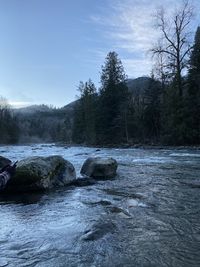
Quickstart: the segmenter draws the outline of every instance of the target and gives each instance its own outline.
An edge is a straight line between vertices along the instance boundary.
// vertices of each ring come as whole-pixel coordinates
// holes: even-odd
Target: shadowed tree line
[[[0,144],[28,143],[51,142],[65,142],[69,143],[71,139],[72,123],[72,118],[71,111],[49,107],[44,105],[19,109],[11,109],[8,104],[6,100],[2,98],[3,100],[0,105]]]
[[[94,145],[124,144],[145,143],[153,142],[156,143],[160,141],[161,123],[161,83],[153,78],[140,78],[146,82],[146,85],[142,88],[141,84],[138,89],[137,86],[132,91],[130,84],[132,80],[127,80],[122,63],[116,52],[110,52],[106,58],[104,66],[102,66],[101,81],[101,86],[98,91],[98,93],[90,79],[87,83],[80,82],[79,91],[81,92],[79,102],[75,109],[75,113],[73,126],[72,137],[73,142],[78,143],[82,143]],[[88,85],[90,85],[94,89],[88,90]],[[92,121],[90,118],[92,113]],[[90,114],[88,118],[87,114]]]
[[[200,28],[198,27],[196,32],[194,45],[186,51],[191,51],[187,63],[184,68],[188,67],[188,74],[184,76],[182,74],[183,67],[176,69],[177,64],[172,65],[169,63],[165,72],[162,64],[162,77],[152,75],[148,80],[148,85],[144,88],[140,87],[139,90],[131,91],[122,64],[116,53],[112,52],[109,53],[102,68],[101,81],[101,86],[98,93],[91,81],[85,83],[81,82],[79,89],[81,93],[79,102],[75,110],[72,139],[76,143],[82,143],[94,145],[122,144],[125,143],[132,144],[139,143],[156,144],[185,145],[200,144]],[[163,56],[161,51],[153,52]],[[87,90],[90,83],[93,90]],[[183,51],[184,60],[187,53]],[[170,61],[174,61],[172,58],[166,57]],[[166,76],[163,81],[164,74]]]

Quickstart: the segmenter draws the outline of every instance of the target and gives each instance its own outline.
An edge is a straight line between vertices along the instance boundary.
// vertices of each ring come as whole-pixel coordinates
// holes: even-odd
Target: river
[[[98,149],[93,148],[57,146],[53,144],[39,144],[27,146],[0,146],[0,155],[15,161],[31,156],[38,156],[61,155],[74,164],[78,177],[81,166],[86,158],[90,156],[111,156],[119,162],[117,178],[111,180],[99,181],[93,185],[82,187],[68,187],[41,194],[23,194],[6,197],[0,196],[0,266],[19,267],[23,266],[36,267],[98,267],[126,267],[143,266],[147,267],[166,266],[174,267],[193,266],[200,266],[200,151],[189,149],[176,150],[164,149]]]

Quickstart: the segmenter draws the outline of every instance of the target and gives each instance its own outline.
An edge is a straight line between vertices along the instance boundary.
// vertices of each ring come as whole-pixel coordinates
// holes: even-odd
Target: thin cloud
[[[124,64],[125,68],[130,76],[138,76],[146,74],[149,75],[152,67],[151,59],[148,51],[152,48],[159,38],[160,34],[155,27],[155,14],[157,9],[163,5],[167,13],[171,14],[181,5],[182,1],[177,1],[167,0],[163,3],[159,0],[150,1],[148,0],[126,0],[122,1],[118,0],[110,0],[111,11],[109,16],[99,15],[92,15],[90,20],[94,23],[101,26],[102,34],[110,45],[110,50],[116,50],[120,55]],[[200,5],[197,0],[193,0],[193,5],[200,9]]]
[[[142,59],[122,59],[122,64],[123,62],[124,67],[129,78],[136,78],[140,76],[143,76],[150,75],[150,72],[152,67],[152,63],[151,61],[144,58],[140,58]],[[145,65],[145,69],[144,67]]]
[[[9,103],[13,108],[20,108],[29,106],[35,104],[31,102],[21,101],[10,100]]]

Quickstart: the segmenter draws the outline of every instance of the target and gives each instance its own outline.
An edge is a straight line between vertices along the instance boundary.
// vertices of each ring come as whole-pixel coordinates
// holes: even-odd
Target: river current
[[[200,151],[193,149],[172,150],[168,149],[100,149],[80,147],[71,147],[57,146],[53,144],[40,144],[27,146],[0,146],[0,155],[15,161],[31,156],[38,156],[61,155],[74,164],[78,176],[84,160],[91,156],[103,156],[115,158],[119,163],[116,179],[100,181],[93,185],[81,187],[68,187],[41,194],[36,193],[7,196],[0,196],[0,266],[19,267],[23,266],[36,267],[130,267],[136,266],[153,267],[160,266],[181,267],[200,266]]]

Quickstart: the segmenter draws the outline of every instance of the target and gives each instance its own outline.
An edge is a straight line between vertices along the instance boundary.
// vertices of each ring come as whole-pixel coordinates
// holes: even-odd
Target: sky
[[[149,75],[152,68],[152,60],[148,52],[159,36],[155,27],[154,14],[161,5],[169,12],[173,12],[182,1],[162,0],[0,0],[0,95],[6,98],[11,105],[18,107],[36,104],[46,104],[61,107],[75,100],[78,93],[77,88],[80,81],[87,81],[90,77],[98,89],[99,85],[101,68],[109,51],[116,51],[122,61],[125,70],[129,78]],[[196,15],[192,23],[192,29],[193,35],[200,22],[200,0],[192,0]]]

